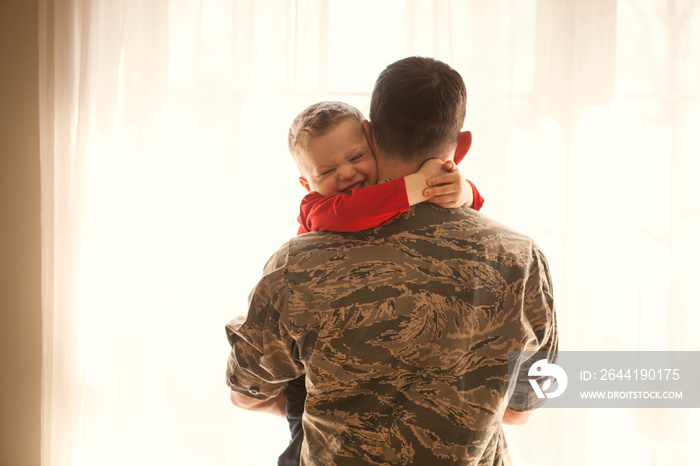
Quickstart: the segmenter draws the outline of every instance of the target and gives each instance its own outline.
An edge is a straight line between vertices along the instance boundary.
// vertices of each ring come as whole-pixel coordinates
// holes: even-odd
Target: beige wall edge
[[[1,0],[0,5],[0,460],[0,465],[35,466],[40,465],[41,425],[40,417],[41,397],[41,258],[38,75],[38,0]]]

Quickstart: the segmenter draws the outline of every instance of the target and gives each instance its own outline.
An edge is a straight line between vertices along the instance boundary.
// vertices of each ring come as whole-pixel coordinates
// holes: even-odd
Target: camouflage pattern
[[[549,272],[544,255],[533,241],[468,208],[446,210],[430,204],[419,204],[384,227],[356,233],[310,233],[296,237],[280,248],[267,264],[263,277],[250,296],[248,314],[232,320],[226,328],[232,349],[228,363],[227,379],[231,389],[262,399],[277,395],[289,380],[305,373],[308,394],[303,422],[306,438],[302,450],[301,465],[493,465],[510,464],[500,421],[507,406],[517,410],[535,408],[533,392],[508,382],[508,353],[512,351],[544,351],[554,355],[558,343]],[[508,399],[514,388],[518,396]]]

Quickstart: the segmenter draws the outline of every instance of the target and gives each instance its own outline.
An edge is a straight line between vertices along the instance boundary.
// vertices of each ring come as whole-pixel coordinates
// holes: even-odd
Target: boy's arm
[[[300,225],[298,234],[315,231],[353,232],[378,227],[409,209],[413,205],[429,199],[423,194],[427,186],[427,180],[445,172],[442,166],[442,162],[437,159],[432,159],[425,162],[418,172],[399,179],[353,191],[350,195],[340,195],[325,197],[313,192],[307,195],[302,201],[298,220]]]
[[[379,226],[406,211],[410,208],[404,178],[394,180],[362,189],[356,189],[349,195],[343,194],[334,196],[324,197],[314,191],[303,198],[298,219],[300,225],[298,234],[313,231],[355,232]]]
[[[472,203],[471,208],[478,211],[482,209],[484,203],[484,199],[481,195],[477,188],[472,181],[466,180],[469,184],[471,188],[472,192],[472,199],[473,199]]]

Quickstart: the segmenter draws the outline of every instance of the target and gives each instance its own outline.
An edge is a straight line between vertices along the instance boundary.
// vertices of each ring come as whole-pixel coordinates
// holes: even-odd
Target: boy
[[[463,138],[457,146],[454,163],[446,162],[447,172],[441,169],[442,164],[438,159],[425,163],[417,173],[377,185],[376,163],[367,137],[363,131],[363,117],[360,111],[342,102],[320,102],[309,107],[297,116],[290,128],[288,140],[289,149],[301,173],[300,182],[309,193],[301,203],[298,234],[314,231],[352,232],[377,227],[406,211],[413,205],[427,200],[443,207],[455,207],[467,205],[479,210],[484,202],[474,184],[461,178],[455,166],[464,156],[469,148],[470,139]]]
[[[467,205],[479,210],[483,204],[483,199],[474,185],[461,177],[456,165],[464,156],[469,148],[470,139],[461,138],[456,149],[454,163],[432,159],[423,164],[419,171],[405,177],[377,184],[377,167],[361,112],[350,105],[340,102],[322,102],[312,105],[300,113],[291,124],[288,139],[289,150],[301,174],[299,181],[309,193],[301,202],[298,234],[314,231],[352,232],[377,227],[406,211],[413,205],[427,200],[446,208]],[[292,437],[290,444],[279,459],[278,466],[298,465],[303,437],[302,418],[306,393],[304,376],[290,382],[284,392],[286,411]]]

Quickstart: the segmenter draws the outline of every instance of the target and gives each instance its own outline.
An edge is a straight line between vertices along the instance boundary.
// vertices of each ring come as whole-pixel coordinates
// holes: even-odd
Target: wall
[[[41,314],[40,177],[39,151],[38,74],[38,0],[1,0],[0,5],[0,466],[40,465]]]

